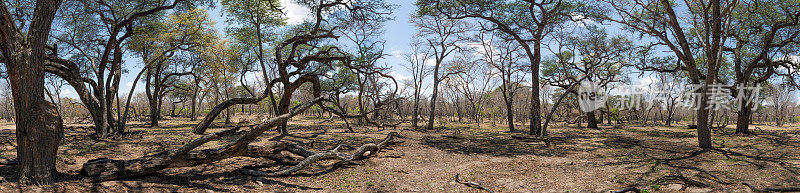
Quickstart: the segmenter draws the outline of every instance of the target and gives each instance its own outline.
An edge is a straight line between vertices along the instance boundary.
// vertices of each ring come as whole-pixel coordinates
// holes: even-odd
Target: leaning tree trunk
[[[266,95],[258,97],[252,98],[235,98],[227,100],[213,107],[208,114],[199,124],[194,127],[192,132],[196,134],[204,134],[206,130],[222,111],[234,105],[239,104],[254,104],[259,102],[266,97]]]
[[[117,126],[117,133],[121,134],[125,133],[125,129],[127,122],[128,118],[128,114],[130,106],[130,103],[133,96],[134,91],[137,85],[139,80],[147,67],[146,65],[142,70],[138,73],[133,82],[130,90],[126,99],[126,102],[124,108],[122,117],[119,118],[119,123]]]

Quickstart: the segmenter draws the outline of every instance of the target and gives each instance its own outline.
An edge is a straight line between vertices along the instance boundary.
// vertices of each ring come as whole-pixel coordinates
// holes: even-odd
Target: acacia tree
[[[785,84],[768,84],[767,92],[768,96],[767,99],[770,105],[772,105],[776,126],[780,127],[784,125],[788,112],[788,110],[793,103],[793,101],[791,101],[796,99],[795,95],[790,92],[792,92],[791,87]]]
[[[355,60],[354,65],[372,68],[382,71],[387,68],[379,66],[378,61],[386,56],[384,53],[384,45],[385,41],[382,39],[384,23],[392,18],[377,14],[374,21],[366,21],[347,17],[347,14],[336,13],[331,16],[342,24],[336,31],[353,45],[348,47],[348,52],[354,54]],[[381,91],[378,87],[386,86],[384,83],[376,81],[381,75],[375,74],[370,74],[352,73],[356,75],[358,87],[357,94],[358,108],[362,118],[358,119],[360,124],[367,121],[367,112],[372,112],[373,119],[377,119],[379,111],[374,109],[380,106]],[[385,8],[389,11],[395,9],[392,5]],[[368,110],[368,105],[372,106],[373,110]],[[371,100],[372,104],[365,104]]]
[[[675,121],[674,117],[676,112],[680,97],[683,91],[680,89],[683,82],[684,77],[679,75],[667,73],[657,73],[657,81],[654,86],[657,91],[661,91],[655,96],[657,100],[653,101],[661,105],[661,110],[666,110],[666,116],[664,125],[671,126]]]
[[[242,53],[242,57],[255,56],[260,67],[261,75],[265,79],[271,79],[278,76],[273,63],[269,60],[270,52],[264,48],[266,43],[274,40],[276,35],[270,31],[277,27],[286,25],[285,20],[281,15],[282,14],[280,2],[276,0],[223,0],[222,4],[228,22],[240,24],[240,27],[229,27],[226,31],[237,39],[234,43],[238,44],[238,52]],[[269,103],[273,113],[277,113],[277,104],[272,90],[266,90],[270,99]],[[266,86],[266,82],[262,83]],[[246,89],[251,92],[250,89]]]
[[[242,78],[243,69],[247,69],[246,64],[236,59],[242,57],[241,49],[237,49],[237,47],[231,47],[225,40],[218,39],[209,46],[205,47],[202,53],[202,57],[204,61],[201,66],[200,74],[206,75],[208,78],[202,80],[206,86],[207,91],[213,95],[216,102],[225,101],[234,98],[245,98],[254,96],[247,96],[241,97],[234,94],[234,86],[239,78],[240,82]],[[234,113],[231,108],[225,108],[225,123],[229,124]]]
[[[264,81],[269,83],[266,89],[270,89],[277,83],[282,83],[281,103],[279,107],[280,115],[266,120],[244,132],[238,132],[239,127],[215,133],[203,135],[179,148],[131,160],[95,159],[84,164],[81,173],[97,180],[107,180],[152,174],[166,168],[195,166],[233,157],[244,156],[274,160],[280,164],[294,166],[275,172],[269,172],[246,170],[248,174],[259,176],[288,176],[320,159],[339,159],[345,161],[364,159],[384,148],[396,133],[391,134],[379,144],[367,144],[360,147],[351,155],[340,152],[341,146],[326,152],[314,152],[308,151],[297,145],[285,142],[274,142],[264,146],[249,145],[265,132],[280,125],[314,105],[324,107],[328,104],[335,105],[322,95],[320,80],[336,65],[355,70],[359,73],[376,73],[391,77],[368,67],[352,65],[354,58],[336,47],[335,34],[331,28],[335,28],[338,23],[328,23],[327,13],[339,11],[351,13],[349,17],[370,21],[373,17],[360,17],[367,13],[384,13],[385,7],[382,1],[352,1],[330,0],[309,5],[315,14],[315,18],[310,22],[299,26],[289,33],[294,34],[275,44],[275,59],[279,76],[271,80]],[[202,122],[195,127],[195,133],[203,133],[208,127],[207,123],[223,110],[235,104],[243,104],[249,100],[261,100],[267,97],[265,93],[253,98],[232,98],[217,105],[211,111]],[[310,84],[314,100],[292,107],[283,105],[283,100],[290,100],[297,89],[304,84]],[[200,150],[195,149],[211,141],[232,135],[237,137],[231,142],[219,147]],[[359,116],[336,111],[329,108],[323,108],[343,117]],[[304,158],[299,161],[282,153],[284,150]]]
[[[426,128],[431,130],[434,124],[439,87],[439,83],[443,80],[454,74],[461,73],[458,71],[440,74],[440,70],[447,67],[443,66],[445,61],[452,53],[461,49],[460,44],[466,43],[467,39],[462,37],[468,32],[469,26],[463,21],[444,18],[434,15],[426,15],[422,11],[413,16],[413,23],[418,29],[418,36],[424,37],[426,42],[425,49],[433,58],[434,62],[432,72],[433,79],[432,86],[432,93],[430,98],[429,119]]]
[[[412,95],[413,101],[412,120],[411,118],[412,127],[417,128],[420,115],[420,103],[422,92],[425,88],[423,88],[425,78],[431,73],[426,67],[429,56],[427,55],[428,53],[422,50],[425,46],[423,42],[419,41],[419,39],[414,39],[410,45],[411,49],[411,52],[404,55],[405,58],[409,64],[408,67],[412,72],[412,76],[410,80],[413,88]]]
[[[522,56],[517,53],[519,46],[497,36],[497,32],[488,32],[479,34],[482,49],[480,53],[482,54],[483,58],[482,60],[490,66],[496,71],[501,83],[498,88],[501,93],[506,108],[506,115],[509,131],[515,131],[514,120],[514,114],[513,107],[514,97],[518,89],[522,88],[520,84],[524,76],[518,75],[524,70],[523,67],[519,62]],[[487,40],[486,34],[489,36]]]
[[[560,34],[556,44],[555,57],[551,60],[545,61],[543,75],[547,78],[549,83],[553,86],[559,87],[577,95],[577,91],[573,89],[568,89],[582,80],[591,81],[601,88],[607,88],[611,84],[624,81],[622,74],[622,67],[626,65],[628,59],[631,55],[633,48],[632,43],[623,36],[608,37],[604,29],[601,29],[594,26],[590,26],[575,35]],[[598,122],[595,109],[585,113],[588,128],[597,128]]]
[[[496,77],[491,72],[491,67],[480,60],[474,58],[477,54],[473,53],[459,54],[459,56],[452,67],[450,71],[463,72],[457,74],[452,78],[455,85],[455,90],[465,99],[468,106],[468,113],[476,124],[480,125],[481,118],[480,113],[484,107],[483,103],[487,97],[485,92],[494,87],[492,80]],[[479,47],[473,43],[474,44],[470,47]],[[475,49],[478,53],[481,49]]]
[[[14,4],[10,2],[0,3],[0,51],[2,55],[2,62],[5,66],[10,80],[16,119],[16,134],[19,183],[24,184],[49,184],[57,173],[55,161],[58,147],[63,136],[62,121],[58,114],[55,106],[51,103],[46,101],[44,93],[45,88],[44,84],[45,72],[44,66],[47,56],[45,52],[55,14],[62,2],[58,0],[38,0],[31,4]]]
[[[748,99],[755,95],[751,89],[738,89],[759,85],[764,83],[774,76],[791,77],[795,72],[791,71],[794,62],[787,57],[797,53],[796,49],[800,44],[800,2],[792,1],[781,1],[781,2],[758,0],[754,1],[743,1],[737,4],[733,11],[730,33],[725,37],[734,40],[736,45],[726,46],[722,49],[727,53],[732,54],[735,75],[731,94],[740,99]],[[755,101],[740,100],[739,105],[736,132],[738,134],[750,134],[749,126]]]
[[[126,42],[139,31],[133,28],[146,17],[179,7],[186,10],[205,1],[175,0],[131,1],[114,1],[101,0],[97,1],[66,1],[58,15],[59,25],[53,36],[57,46],[50,47],[53,54],[48,55],[46,68],[47,72],[54,74],[65,80],[73,87],[83,104],[89,111],[95,126],[95,137],[105,137],[112,134],[112,126],[116,124],[113,108],[114,100],[118,99],[119,82],[124,70],[122,65]],[[117,110],[116,118],[120,117],[121,112]]]
[[[170,92],[176,89],[189,89],[187,88],[178,88],[175,83],[183,76],[191,75],[201,60],[192,55],[197,55],[201,46],[209,44],[215,36],[206,11],[202,9],[193,9],[185,12],[177,12],[168,15],[166,20],[152,18],[135,29],[143,32],[136,35],[128,42],[127,47],[142,58],[145,65],[138,76],[144,73],[145,93],[147,94],[150,112],[150,127],[156,127],[161,116],[162,99]]]
[[[738,1],[734,0],[712,0],[708,2],[694,3],[690,1],[648,0],[604,0],[605,4],[599,11],[590,13],[593,17],[602,20],[608,20],[623,25],[626,30],[636,32],[644,36],[653,38],[655,42],[650,47],[664,46],[674,54],[681,64],[674,66],[645,66],[639,70],[670,72],[685,71],[688,75],[689,82],[696,85],[701,85],[694,92],[701,96],[697,107],[697,123],[698,143],[701,148],[711,148],[711,132],[709,122],[709,105],[708,94],[709,86],[722,82],[719,78],[719,69],[722,63],[722,51],[726,40],[725,35],[731,31],[731,14]],[[676,8],[687,11],[676,12]]]
[[[571,19],[575,10],[582,6],[567,0],[457,0],[453,1],[433,0],[418,0],[417,5],[422,11],[452,19],[476,19],[492,23],[491,27],[483,27],[483,31],[499,31],[504,33],[522,47],[529,61],[531,77],[530,120],[529,135],[537,135],[543,133],[541,129],[540,96],[539,70],[542,57],[541,50],[545,37],[552,32],[553,26]]]

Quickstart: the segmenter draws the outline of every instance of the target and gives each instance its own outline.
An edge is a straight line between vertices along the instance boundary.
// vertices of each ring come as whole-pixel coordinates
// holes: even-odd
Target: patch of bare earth
[[[263,178],[241,174],[238,169],[243,168],[273,171],[281,169],[269,161],[250,158],[231,158],[216,163],[194,167],[167,169],[155,175],[116,181],[93,183],[83,180],[78,173],[82,163],[95,158],[131,159],[176,147],[199,136],[189,133],[195,122],[179,119],[165,121],[161,127],[149,128],[136,124],[129,134],[117,140],[94,140],[89,137],[91,131],[86,128],[70,128],[60,148],[58,168],[63,175],[54,185],[19,187],[15,182],[15,167],[0,165],[0,192],[39,191],[72,192],[357,192],[482,192],[454,181],[456,173],[464,179],[475,182],[495,192],[606,192],[633,186],[660,192],[749,192],[741,183],[746,182],[758,187],[800,186],[799,168],[800,160],[800,131],[796,128],[781,128],[762,126],[757,135],[748,136],[719,133],[714,134],[715,149],[704,151],[698,150],[695,132],[684,127],[640,126],[616,127],[609,125],[594,129],[560,126],[553,127],[550,134],[554,137],[550,148],[539,142],[524,142],[511,138],[512,133],[491,126],[457,125],[426,131],[403,128],[382,130],[366,127],[355,127],[356,133],[347,133],[342,123],[317,123],[321,120],[309,119],[293,120],[290,125],[292,135],[282,139],[316,150],[328,150],[339,144],[355,146],[378,141],[391,131],[398,131],[404,136],[371,159],[337,167],[333,161],[321,162],[291,177]],[[0,130],[0,156],[7,158],[15,156],[13,127]],[[658,179],[672,175],[680,175],[711,187],[691,186],[682,181]],[[256,144],[272,143],[274,132],[261,137]],[[230,139],[207,144],[206,148],[228,143]],[[221,126],[210,132],[221,130]]]

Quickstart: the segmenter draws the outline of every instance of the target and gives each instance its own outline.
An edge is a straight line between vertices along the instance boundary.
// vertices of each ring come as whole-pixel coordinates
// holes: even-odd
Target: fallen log
[[[192,141],[177,149],[169,150],[135,159],[127,160],[116,160],[104,158],[94,159],[84,163],[80,173],[94,181],[103,181],[148,175],[167,168],[195,166],[215,162],[227,158],[244,156],[270,159],[279,163],[286,163],[293,164],[298,162],[287,155],[280,154],[283,150],[300,155],[308,155],[309,153],[301,148],[286,143],[278,142],[263,147],[248,145],[265,131],[272,128],[307,109],[322,99],[318,98],[313,101],[299,106],[290,112],[264,121],[241,135],[234,141],[221,147],[201,150],[193,150],[206,143],[224,137],[240,134],[239,127],[205,135]]]
[[[267,146],[247,145],[246,135],[230,145],[217,148],[195,151],[191,150],[213,140],[236,134],[239,128],[235,128],[211,134],[196,139],[180,148],[130,160],[116,160],[103,158],[91,160],[84,164],[80,174],[89,178],[94,181],[103,181],[150,175],[166,168],[187,167],[196,166],[216,162],[223,159],[234,157],[248,157],[268,159],[282,165],[294,165],[288,169],[275,172],[270,172],[243,170],[245,174],[260,176],[285,176],[290,175],[308,166],[317,161],[327,159],[339,159],[344,162],[364,159],[375,154],[386,147],[393,138],[401,136],[395,132],[390,133],[378,144],[371,143],[362,145],[350,155],[340,152],[344,145],[339,146],[333,150],[324,152],[317,152],[309,151],[297,145],[283,142],[275,142]],[[275,126],[280,119],[273,118],[250,131],[251,132],[260,128]],[[289,155],[282,153],[287,152],[302,157],[302,160],[298,160]],[[240,144],[245,144],[244,149],[237,145],[239,141],[246,141]]]
[[[310,152],[304,151],[305,157],[302,161],[292,167],[282,170],[274,172],[269,172],[253,170],[243,170],[245,174],[256,176],[266,176],[270,177],[279,176],[288,176],[308,166],[317,161],[329,159],[338,159],[342,162],[349,162],[364,159],[375,155],[387,145],[394,137],[399,136],[397,132],[391,132],[378,144],[371,143],[365,144],[356,149],[353,154],[349,155],[339,151],[344,147],[348,147],[345,145],[340,145],[332,150],[323,152]]]

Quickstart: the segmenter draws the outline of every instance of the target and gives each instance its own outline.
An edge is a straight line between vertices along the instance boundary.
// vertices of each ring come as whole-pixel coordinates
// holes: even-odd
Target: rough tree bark
[[[17,26],[5,2],[0,4],[0,47],[5,65],[9,74],[16,118],[16,129],[19,183],[24,184],[47,184],[51,182],[53,177],[57,173],[55,163],[58,146],[63,136],[62,122],[54,105],[46,101],[44,94],[44,66],[46,59],[45,48],[55,14],[61,4],[61,0],[37,0],[27,33],[23,33]]]

